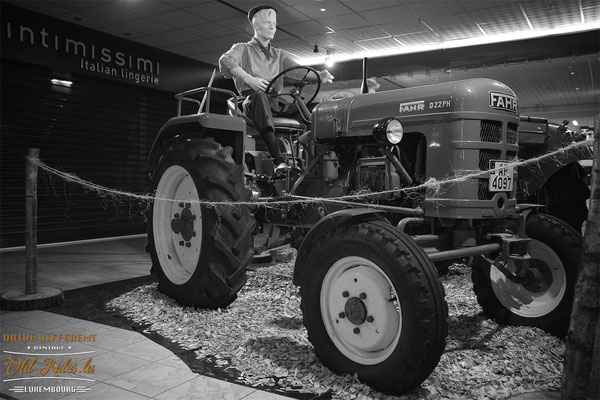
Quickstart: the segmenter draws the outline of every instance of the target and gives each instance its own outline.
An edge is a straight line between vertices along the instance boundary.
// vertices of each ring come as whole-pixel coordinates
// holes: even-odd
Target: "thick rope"
[[[209,206],[232,206],[266,204],[271,206],[280,205],[303,204],[331,202],[366,201],[370,199],[376,199],[382,196],[414,192],[428,189],[439,195],[445,187],[470,180],[488,176],[493,171],[498,171],[508,167],[515,168],[537,164],[546,159],[551,159],[573,150],[581,148],[588,149],[591,158],[592,154],[588,147],[589,143],[584,141],[574,143],[531,159],[523,160],[517,159],[507,163],[504,167],[482,171],[461,171],[460,175],[443,179],[430,178],[421,185],[378,192],[361,192],[349,195],[332,198],[316,197],[312,198],[289,195],[283,196],[281,200],[273,201],[266,199],[259,199],[251,201],[217,201],[176,199],[160,198],[147,193],[139,194],[105,187],[83,179],[73,174],[61,171],[37,159],[29,158],[30,162],[34,163],[45,173],[56,176],[67,182],[79,185],[90,191],[109,196],[134,199],[140,201],[165,201],[178,202],[182,201]],[[357,205],[364,205],[364,203],[357,203]]]

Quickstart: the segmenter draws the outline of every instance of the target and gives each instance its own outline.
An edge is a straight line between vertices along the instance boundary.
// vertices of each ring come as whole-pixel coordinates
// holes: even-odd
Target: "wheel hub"
[[[391,299],[396,297],[391,283],[384,272],[373,262],[362,257],[350,256],[341,259],[332,265],[326,276],[322,285],[321,296],[321,307],[327,331],[335,345],[349,358],[365,364],[374,364],[388,357],[400,335],[402,327],[401,314],[396,302]]]
[[[366,321],[367,317],[367,308],[363,301],[357,297],[353,297],[348,299],[345,305],[344,309],[345,315],[352,324],[357,325],[361,325]]]
[[[194,181],[186,169],[178,165],[172,165],[163,172],[156,189],[157,200],[153,203],[152,227],[157,256],[163,271],[169,280],[175,284],[182,284],[188,281],[194,273],[201,256],[203,230],[202,217],[202,211],[200,204],[196,202],[199,198]]]
[[[492,266],[490,272],[490,279],[493,291],[499,302],[511,312],[517,315],[528,318],[537,318],[552,312],[560,303],[565,293],[567,282],[566,272],[561,260],[552,248],[534,238],[530,244],[529,252],[531,256],[529,275],[525,277],[526,281],[521,284],[514,283],[507,279],[502,272]],[[509,263],[507,267],[513,273],[516,269],[514,263]]]
[[[537,260],[533,260],[532,264],[530,267],[528,276],[526,281],[523,286],[528,290],[534,293],[541,293],[547,290],[550,286],[552,282],[552,273],[549,268],[545,263],[542,263]]]
[[[196,216],[192,213],[191,209],[191,203],[186,203],[180,214],[176,213],[171,221],[171,227],[172,231],[176,234],[181,234],[184,241],[189,242],[197,234],[194,230],[194,221],[196,220]],[[183,204],[180,204],[180,207],[183,207]]]

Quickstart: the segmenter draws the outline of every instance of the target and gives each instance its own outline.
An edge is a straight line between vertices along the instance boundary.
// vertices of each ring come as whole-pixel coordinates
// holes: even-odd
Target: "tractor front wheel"
[[[435,368],[444,350],[447,333],[447,306],[437,272],[423,251],[411,238],[384,222],[371,221],[339,226],[319,241],[308,261],[309,269],[301,289],[303,320],[317,356],[332,371],[339,374],[357,374],[360,380],[376,389],[389,394],[406,393],[421,384]]]
[[[562,221],[547,214],[533,214],[527,219],[526,234],[532,239],[530,243],[529,280],[528,284],[518,284],[511,281],[499,270],[480,257],[476,258],[472,273],[473,288],[478,301],[486,315],[501,324],[534,326],[561,337],[566,335],[568,330],[582,243],[581,235]],[[506,268],[515,273],[515,264],[510,261]]]
[[[157,276],[160,291],[173,298],[182,305],[216,309],[231,304],[246,281],[245,267],[251,261],[253,254],[252,237],[254,222],[247,205],[234,203],[249,200],[250,193],[243,183],[243,168],[235,163],[231,156],[232,148],[223,148],[214,141],[198,139],[186,139],[179,137],[165,144],[165,149],[151,178],[151,189],[156,193],[149,219],[148,249],[152,260],[152,273]],[[210,205],[209,201],[229,203],[222,205]]]

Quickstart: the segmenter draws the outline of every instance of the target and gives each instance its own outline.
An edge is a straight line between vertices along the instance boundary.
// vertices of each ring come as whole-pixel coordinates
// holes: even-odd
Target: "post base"
[[[19,290],[9,290],[1,295],[0,304],[0,309],[8,311],[24,311],[48,308],[60,305],[64,299],[64,294],[61,289],[52,287],[39,287],[36,294],[27,294]]]

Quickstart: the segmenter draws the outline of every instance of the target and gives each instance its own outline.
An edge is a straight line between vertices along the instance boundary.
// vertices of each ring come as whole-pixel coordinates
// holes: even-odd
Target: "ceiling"
[[[259,3],[273,4],[278,8],[278,31],[273,45],[291,52],[303,63],[322,64],[327,56],[341,61],[330,69],[337,80],[328,93],[357,87],[362,70],[361,61],[352,61],[369,56],[368,76],[375,77],[383,90],[477,77],[493,78],[508,84],[518,94],[521,109],[533,114],[559,111],[592,116],[598,114],[600,106],[600,3],[596,0],[339,0],[254,0],[113,0],[109,1],[91,0],[2,0],[20,7],[214,65],[221,54],[234,43],[249,40],[253,33],[246,19],[247,10]],[[395,55],[382,59],[382,52]]]

